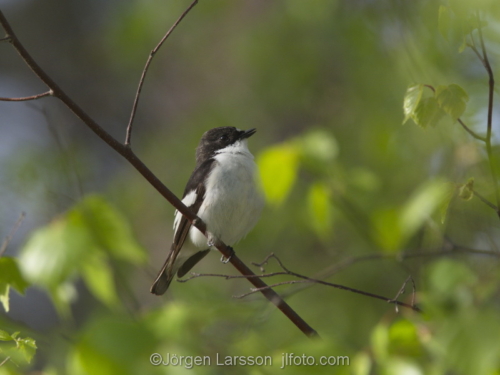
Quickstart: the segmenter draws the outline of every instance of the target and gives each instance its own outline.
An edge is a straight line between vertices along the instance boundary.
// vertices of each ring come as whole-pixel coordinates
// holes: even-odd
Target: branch
[[[39,99],[48,96],[52,96],[53,94],[52,90],[49,90],[49,91],[39,94],[31,96],[25,97],[10,98],[4,97],[0,97],[0,101],[27,101]]]
[[[320,279],[325,279],[357,263],[374,260],[394,260],[398,262],[401,262],[408,259],[447,256],[460,253],[482,255],[491,256],[500,258],[500,252],[496,252],[488,250],[474,249],[454,244],[449,240],[443,247],[430,250],[403,250],[397,253],[378,253],[349,257],[337,263],[330,266],[316,274],[313,278]],[[289,289],[280,295],[285,299],[312,286],[313,285],[304,285]]]
[[[38,77],[43,82],[52,90],[53,96],[59,99],[99,137],[114,150],[128,161],[156,190],[180,212],[199,230],[206,236],[211,235],[207,232],[205,223],[188,208],[159,180],[133,152],[129,145],[122,144],[115,139],[98,124],[61,89],[55,82],[36,62],[27,51],[19,40],[1,10],[0,12],[0,22],[12,44],[25,62]],[[261,292],[267,299],[277,307],[305,334],[310,337],[317,336],[317,332],[304,321],[278,294],[271,289],[266,289]],[[226,258],[230,258],[231,264],[243,275],[250,276],[255,274],[233,253],[228,248],[220,239],[215,246]],[[248,279],[257,288],[263,288],[267,286],[259,277]],[[188,9],[192,9],[192,4]]]
[[[177,20],[171,27],[160,41],[156,47],[151,51],[141,75],[139,83],[134,101],[128,125],[126,130],[126,134],[125,145],[130,147],[131,139],[132,127],[136,112],[143,84],[148,70],[153,58],[156,53],[161,47],[166,40],[177,26],[189,12],[198,2],[198,0],[194,0],[191,4],[181,15]]]
[[[177,281],[186,282],[195,278],[208,276],[213,277],[222,277],[226,279],[241,278],[245,278],[250,279],[256,277],[271,277],[281,275],[287,275],[296,277],[303,280],[294,280],[281,282],[274,284],[261,287],[253,288],[247,293],[237,296],[233,296],[236,298],[242,298],[257,292],[261,292],[277,286],[294,284],[299,283],[307,283],[320,284],[344,290],[382,300],[395,305],[406,307],[418,312],[422,312],[421,309],[414,305],[414,292],[413,290],[412,305],[397,300],[400,294],[404,293],[404,288],[411,277],[407,279],[398,293],[395,298],[392,299],[375,294],[348,287],[343,285],[327,282],[323,280],[316,279],[305,276],[289,270],[273,252],[266,257],[262,263],[252,263],[256,266],[260,267],[262,272],[264,272],[263,265],[268,263],[269,259],[274,258],[276,260],[283,271],[264,274],[257,276],[256,275],[250,276],[214,274],[206,274],[192,273],[192,276],[188,278],[179,280]]]
[[[2,243],[0,247],[0,256],[1,258],[4,254],[12,238],[17,230],[20,226],[26,216],[26,215],[23,211],[20,216],[14,225],[10,232],[6,237]]]
[[[479,13],[477,10],[476,15],[481,51],[481,53],[476,46],[473,36],[471,31],[471,37],[472,43],[468,45],[473,51],[481,62],[487,72],[489,78],[488,83],[489,88],[488,93],[488,104],[487,127],[487,132],[485,140],[490,169],[491,174],[495,188],[495,192],[497,207],[500,207],[500,198],[498,186],[498,181],[494,159],[492,153],[491,139],[492,137],[492,125],[493,107],[494,89],[495,83],[493,70],[489,61],[483,37]],[[500,210],[497,209],[497,214],[500,218]]]
[[[476,16],[478,24],[478,31],[482,53],[482,57],[480,59],[488,74],[489,79],[488,82],[489,86],[488,101],[487,130],[486,141],[486,147],[491,173],[495,188],[495,192],[497,207],[500,207],[500,196],[498,186],[498,181],[494,159],[492,153],[492,147],[491,143],[492,133],[493,101],[495,84],[494,75],[488,57],[485,45],[480,20],[479,11],[477,11]],[[500,211],[497,211],[497,214],[500,218]]]

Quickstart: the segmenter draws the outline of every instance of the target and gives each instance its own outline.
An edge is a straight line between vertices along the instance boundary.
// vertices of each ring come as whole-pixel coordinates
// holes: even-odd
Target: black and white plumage
[[[244,131],[231,127],[220,127],[209,130],[203,135],[196,152],[196,167],[187,184],[181,201],[206,223],[207,231],[231,247],[241,239],[257,224],[264,202],[256,183],[256,167],[253,156],[247,148],[247,139],[255,133],[255,129]],[[174,224],[174,239],[164,265],[151,288],[151,293],[161,295],[165,293],[175,275],[182,277],[197,263],[208,254],[212,243],[180,213],[176,210]],[[182,248],[188,234],[193,244],[202,251],[190,251]]]

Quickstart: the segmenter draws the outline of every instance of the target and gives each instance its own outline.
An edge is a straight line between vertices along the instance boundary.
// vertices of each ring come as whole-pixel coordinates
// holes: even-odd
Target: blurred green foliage
[[[133,170],[74,121],[50,99],[40,103],[41,112],[28,105],[20,108],[37,120],[26,132],[44,140],[36,144],[25,133],[20,136],[24,144],[0,161],[2,193],[27,211],[33,228],[22,241],[8,245],[21,251],[19,256],[0,256],[0,300],[7,311],[11,288],[27,297],[10,297],[10,312],[0,316],[0,339],[12,352],[0,346],[0,359],[13,358],[0,366],[0,374],[264,374],[275,374],[285,354],[297,356],[349,356],[349,365],[323,366],[286,366],[286,374],[412,375],[424,374],[491,375],[500,374],[500,291],[498,215],[475,195],[495,203],[497,189],[490,174],[498,165],[498,128],[493,124],[493,160],[489,159],[482,142],[472,138],[456,121],[459,117],[478,135],[486,135],[487,73],[469,45],[479,47],[479,26],[497,78],[500,2],[491,0],[407,1],[324,0],[248,1],[200,1],[156,55],[146,80],[133,133],[133,149],[172,190],[180,195],[194,165],[194,151],[201,134],[209,128],[228,125],[259,130],[249,143],[258,164],[267,206],[257,227],[235,249],[245,262],[260,262],[273,251],[291,271],[393,298],[410,273],[416,285],[416,295],[409,284],[399,298],[409,304],[415,297],[424,314],[320,285],[297,290],[295,285],[275,288],[323,338],[311,341],[257,293],[240,300],[230,296],[246,293],[251,285],[245,280],[202,277],[183,283],[174,283],[165,297],[150,296],[148,289],[170,246],[173,209]],[[22,34],[27,46],[62,86],[119,140],[124,133],[128,109],[147,55],[189,2],[130,0],[106,3],[69,1],[59,4],[32,3],[6,13]],[[211,366],[151,365],[151,355],[209,356]],[[271,356],[273,366],[216,366],[216,356]],[[193,271],[231,275],[234,271],[211,254]],[[21,83],[29,72],[14,70],[22,62],[13,54],[1,69]],[[57,312],[42,311],[30,291],[37,289],[46,293]],[[46,323],[57,313],[56,322],[35,327],[33,315]],[[269,263],[265,272],[279,271],[277,264]],[[265,281],[275,283],[291,279],[278,276]],[[9,217],[6,197],[0,215]],[[490,250],[490,256],[468,250]]]
[[[86,285],[95,297],[110,307],[116,307],[120,306],[113,278],[113,271],[108,262],[112,259],[138,265],[145,261],[145,254],[142,248],[136,243],[125,218],[101,197],[97,196],[88,196],[65,214],[61,215],[47,226],[34,232],[22,250],[20,259],[25,277],[32,283],[42,287],[49,292],[55,305],[59,312],[68,317],[70,313],[70,304],[76,297],[72,282],[76,277],[81,276]],[[50,257],[47,257],[47,249],[50,249]]]
[[[6,312],[10,311],[9,310],[9,293],[11,285],[17,291],[21,294],[24,294],[26,289],[29,285],[20,272],[17,260],[13,258],[4,256],[0,258],[0,300]]]
[[[23,338],[19,337],[20,332],[15,332],[10,334],[0,329],[0,354],[2,354],[2,366],[10,361],[10,362],[16,365],[18,363],[30,363],[35,353],[37,348],[35,340],[29,337]]]

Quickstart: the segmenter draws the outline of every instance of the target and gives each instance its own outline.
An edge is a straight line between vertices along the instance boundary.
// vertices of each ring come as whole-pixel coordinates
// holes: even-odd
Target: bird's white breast
[[[245,140],[219,151],[215,157],[215,165],[206,181],[206,195],[197,215],[207,224],[207,230],[230,246],[238,242],[254,227],[258,220],[264,203],[256,182],[256,174],[257,170],[253,156],[248,150]],[[200,248],[207,248],[207,238],[195,228],[191,228],[190,237],[193,243]]]

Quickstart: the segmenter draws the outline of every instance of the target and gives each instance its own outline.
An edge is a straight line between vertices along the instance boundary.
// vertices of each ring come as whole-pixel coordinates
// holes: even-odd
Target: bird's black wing
[[[160,295],[164,294],[168,288],[175,274],[174,263],[189,233],[191,226],[191,222],[182,215],[175,229],[174,237],[170,251],[164,264],[150,290],[152,294]],[[183,199],[193,191],[196,197],[189,207],[193,213],[197,214],[205,196],[205,181],[216,162],[214,159],[208,159],[196,168],[188,181],[183,195]],[[179,278],[187,272],[209,252],[200,251],[189,258],[179,270]]]

